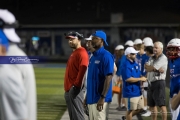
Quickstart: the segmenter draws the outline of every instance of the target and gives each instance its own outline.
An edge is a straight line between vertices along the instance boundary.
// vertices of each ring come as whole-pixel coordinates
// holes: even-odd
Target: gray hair
[[[153,44],[157,43],[159,47],[163,49],[163,43],[159,41],[158,41]]]

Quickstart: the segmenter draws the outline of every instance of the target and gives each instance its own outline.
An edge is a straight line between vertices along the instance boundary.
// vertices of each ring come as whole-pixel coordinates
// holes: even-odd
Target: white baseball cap
[[[134,45],[141,44],[142,44],[142,40],[138,38],[139,39],[135,39],[134,41]]]
[[[92,34],[89,38],[85,38],[85,40],[92,40]]]
[[[126,47],[125,54],[126,55],[133,53],[136,54],[139,52],[137,51],[132,47],[128,47],[127,49]]]
[[[144,47],[145,46],[155,46],[153,44],[153,40],[149,37],[145,37],[143,40]]]
[[[125,44],[126,45],[131,46],[135,45],[134,44],[132,40],[128,40]]]
[[[4,21],[3,22],[7,23],[8,24],[12,24],[16,22],[15,16],[10,12],[8,10],[4,9],[0,9],[0,19]],[[13,42],[18,43],[21,41],[18,35],[16,34],[15,29],[16,28],[3,28],[3,31],[6,36],[7,37],[9,41]]]
[[[119,50],[124,49],[124,46],[123,45],[119,45],[115,47],[115,50]]]

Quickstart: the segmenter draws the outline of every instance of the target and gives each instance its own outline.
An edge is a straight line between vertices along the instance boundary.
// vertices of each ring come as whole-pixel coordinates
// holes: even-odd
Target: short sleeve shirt
[[[102,47],[100,49],[94,52],[92,58],[91,56],[88,68],[87,83],[87,95],[86,93],[87,100],[87,104],[92,104],[97,103],[100,98],[100,97],[102,93],[106,77],[105,79],[105,77],[109,74],[113,74],[114,68],[114,59],[113,55]],[[111,102],[112,100],[112,81],[111,84],[105,97],[105,102]]]
[[[159,73],[155,72],[151,71],[153,72],[148,72],[147,75],[148,80],[151,82],[153,82],[159,80],[165,80],[166,76],[167,67],[168,63],[167,57],[163,54],[161,54],[156,60],[154,56],[149,59],[148,64],[149,65],[155,66],[153,67],[156,68],[158,71],[161,67],[164,71],[164,73]]]
[[[139,66],[135,61],[133,62],[132,62],[128,59],[126,57],[126,60],[124,64],[122,69],[123,69],[122,73],[123,85],[123,97],[127,98],[136,97],[140,96],[141,94],[140,81],[131,83],[130,82],[126,82],[126,80],[132,77],[135,78],[140,78],[141,74]]]

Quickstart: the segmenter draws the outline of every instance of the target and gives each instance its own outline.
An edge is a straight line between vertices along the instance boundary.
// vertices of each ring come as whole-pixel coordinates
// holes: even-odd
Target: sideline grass
[[[66,106],[64,98],[64,89],[63,85],[64,81],[63,82],[64,76],[65,68],[35,68],[36,81],[37,93],[37,100],[38,114],[37,116],[38,120],[60,120],[61,116],[62,116],[66,109]]]

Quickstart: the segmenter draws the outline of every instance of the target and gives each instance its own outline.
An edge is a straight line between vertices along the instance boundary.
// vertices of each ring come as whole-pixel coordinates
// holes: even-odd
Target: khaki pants
[[[108,113],[109,107],[109,103],[105,102],[103,106],[103,110],[99,112],[97,109],[97,104],[88,104],[89,114],[89,120],[108,120]]]
[[[125,99],[128,111],[129,110],[133,110],[142,109],[144,106],[144,99],[142,95],[138,97],[126,98]]]

